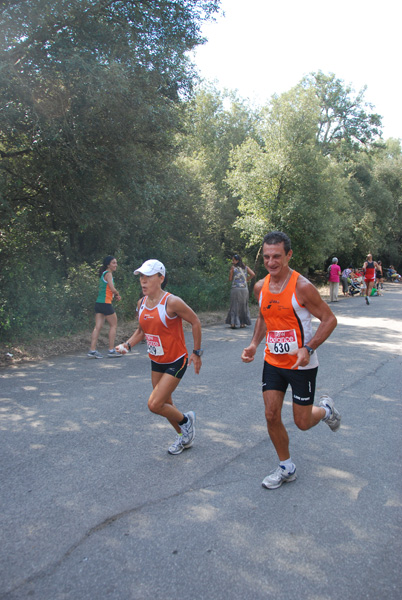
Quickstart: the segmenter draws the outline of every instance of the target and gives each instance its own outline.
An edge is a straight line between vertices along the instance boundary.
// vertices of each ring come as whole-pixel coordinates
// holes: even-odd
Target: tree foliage
[[[261,110],[257,135],[245,141],[232,155],[232,171],[229,178],[232,188],[239,198],[240,215],[235,224],[250,243],[256,243],[268,229],[282,229],[292,237],[295,253],[295,265],[318,269],[335,253],[343,263],[360,265],[368,252],[380,253],[385,261],[391,259],[398,264],[401,247],[400,198],[400,142],[391,139],[385,146],[380,137],[381,119],[364,100],[364,89],[356,95],[352,89],[332,74],[328,75],[318,72],[305,78],[289,92],[274,98]]]
[[[2,274],[2,283],[7,287],[14,272],[39,270],[39,264],[45,267],[39,274],[50,283],[55,276],[68,278],[71,268],[83,261],[93,262],[105,254],[119,253],[123,256],[148,256],[165,230],[174,230],[178,214],[182,213],[183,190],[176,184],[177,172],[172,165],[176,154],[176,135],[182,126],[180,106],[191,90],[194,78],[193,67],[186,56],[202,40],[201,24],[219,9],[219,0],[124,0],[27,0],[2,3],[0,50],[1,55],[0,86],[2,101],[0,108],[0,187],[1,259],[7,267]]]
[[[348,156],[352,153],[368,147],[381,135],[381,116],[372,112],[373,106],[364,101],[366,86],[355,95],[354,90],[333,74],[326,75],[322,71],[312,73],[303,79],[300,85],[305,89],[309,89],[313,91],[318,101],[320,111],[316,136],[321,148],[322,153],[326,155],[335,153],[339,156]]]
[[[347,212],[348,205],[343,182],[337,165],[322,154],[316,138],[316,131],[319,112],[319,106],[315,95],[299,86],[277,98],[273,98],[270,104],[262,111],[259,130],[260,142],[249,140],[232,154],[234,169],[230,177],[233,188],[240,198],[239,206],[241,214],[236,224],[250,242],[257,243],[267,231],[274,229],[286,231],[292,240],[295,251],[294,262],[300,268],[318,266],[323,262],[331,245],[337,240],[337,233],[340,223],[340,211]]]
[[[19,225],[22,217],[31,230],[58,232],[58,249],[65,262],[83,255],[97,255],[105,244],[117,249],[138,223],[138,214],[148,209],[150,189],[163,187],[160,177],[161,165],[171,161],[173,139],[180,125],[177,106],[181,95],[189,93],[194,74],[185,54],[201,41],[200,28],[202,20],[212,15],[220,3],[211,1],[158,1],[28,0],[24,3],[10,1],[3,10],[0,85],[3,101],[0,117],[2,216]],[[120,210],[130,217],[121,220]]]
[[[238,215],[238,202],[226,180],[230,171],[230,153],[248,138],[254,135],[256,117],[254,111],[233,92],[218,92],[213,86],[204,86],[199,88],[193,99],[187,104],[185,112],[185,128],[181,148],[181,165],[190,171],[193,180],[197,181],[195,202],[198,206],[200,231],[199,244],[205,255],[232,254],[236,252],[242,253],[245,246],[233,224]]]

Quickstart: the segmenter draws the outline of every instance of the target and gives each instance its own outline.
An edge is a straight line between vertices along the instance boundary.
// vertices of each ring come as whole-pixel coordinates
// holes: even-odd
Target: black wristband
[[[126,342],[127,345],[130,352],[131,352],[132,347],[131,346],[129,342]]]

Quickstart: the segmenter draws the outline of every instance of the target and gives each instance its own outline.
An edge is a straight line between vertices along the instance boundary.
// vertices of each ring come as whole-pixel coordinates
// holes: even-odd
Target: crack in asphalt
[[[228,482],[212,484],[202,485],[202,481],[205,481],[212,474],[216,475],[217,473],[222,472],[230,465],[261,445],[266,443],[266,434],[264,433],[259,441],[239,452],[231,458],[224,460],[218,468],[215,466],[195,480],[190,486],[158,499],[144,502],[138,506],[130,508],[110,516],[87,530],[85,534],[67,549],[61,557],[21,581],[12,588],[0,594],[0,600],[6,600],[17,591],[26,586],[44,578],[49,577],[56,572],[69,557],[89,539],[97,533],[102,531],[118,521],[141,511],[145,508],[148,508],[202,489],[211,489],[228,485]],[[367,380],[367,374],[364,375],[341,387],[339,389],[334,397],[338,397],[342,395],[343,391],[348,390],[354,386],[359,386],[360,383]],[[369,376],[376,378],[383,367],[390,363],[390,358],[388,355],[384,360],[378,363]],[[392,360],[400,360],[400,355],[393,355]],[[244,479],[244,473],[241,478]]]
[[[44,567],[26,578],[3,594],[0,594],[0,600],[6,600],[12,594],[25,586],[50,576],[55,573],[60,566],[79,548],[89,539],[97,533],[105,529],[114,523],[129,516],[139,512],[142,510],[179,497],[191,493],[199,491],[202,489],[211,489],[223,486],[229,482],[206,485],[201,485],[201,482],[207,478],[213,473],[214,475],[225,470],[231,464],[235,462],[241,457],[262,444],[266,444],[266,436],[260,441],[240,452],[231,458],[224,461],[219,468],[214,467],[199,477],[194,483],[187,487],[176,492],[152,501],[147,501],[135,507],[130,508],[110,516],[92,527],[78,540],[68,548],[60,558]]]

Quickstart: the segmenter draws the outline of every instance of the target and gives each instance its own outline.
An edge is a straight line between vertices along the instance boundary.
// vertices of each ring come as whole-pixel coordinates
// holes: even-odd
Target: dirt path
[[[0,344],[0,367],[13,366],[28,361],[37,361],[54,356],[82,351],[84,349],[88,351],[92,329],[53,340],[38,340],[25,344],[8,345]],[[223,323],[226,317],[226,311],[216,311],[214,312],[197,313],[200,319],[203,327]],[[121,323],[117,329],[116,343],[126,340],[133,332],[137,325],[136,321]],[[99,348],[107,347],[108,343],[108,327],[106,324],[100,333],[98,344]],[[253,306],[253,314],[258,309]],[[183,325],[187,328],[187,324]]]

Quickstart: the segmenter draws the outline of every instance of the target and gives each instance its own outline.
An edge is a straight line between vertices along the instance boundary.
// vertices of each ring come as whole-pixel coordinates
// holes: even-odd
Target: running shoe
[[[103,355],[102,355],[96,350],[92,351],[89,351],[87,355],[87,356],[92,358],[99,359],[103,358]]]
[[[365,300],[366,298],[366,304],[369,305],[370,303],[368,297],[366,296]]]
[[[296,478],[296,466],[292,472],[288,472],[285,467],[279,465],[275,471],[265,478],[262,482],[262,486],[268,489],[275,489],[280,487],[284,483],[294,481]]]
[[[183,444],[183,435],[177,434],[176,438],[172,445],[168,448],[168,452],[173,455],[176,455],[181,453],[186,449],[184,445]]]
[[[192,410],[188,412],[183,415],[187,417],[187,421],[184,425],[180,426],[183,437],[183,444],[185,448],[192,446],[195,435],[195,414]]]
[[[340,428],[341,422],[341,415],[338,410],[334,406],[334,402],[328,395],[324,395],[320,397],[319,407],[320,406],[324,408],[329,408],[331,412],[330,416],[322,420],[328,425],[332,431],[336,431]]]
[[[118,352],[117,352],[115,348],[112,348],[114,349],[108,351],[108,355],[107,353],[108,358],[115,358],[122,357],[122,354]]]

